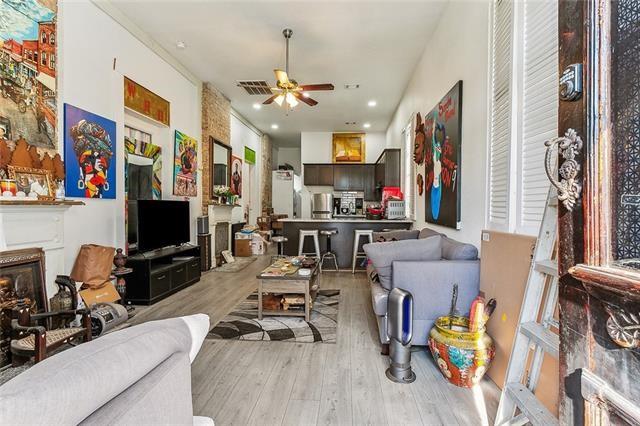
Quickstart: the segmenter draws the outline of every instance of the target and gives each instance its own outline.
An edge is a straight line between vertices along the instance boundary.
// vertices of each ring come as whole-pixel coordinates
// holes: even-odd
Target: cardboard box
[[[235,257],[250,257],[252,254],[251,239],[235,239]]]
[[[90,307],[97,303],[111,302],[112,303],[120,300],[120,296],[115,287],[111,282],[107,282],[104,286],[97,289],[89,289],[81,290],[79,293],[87,307]]]

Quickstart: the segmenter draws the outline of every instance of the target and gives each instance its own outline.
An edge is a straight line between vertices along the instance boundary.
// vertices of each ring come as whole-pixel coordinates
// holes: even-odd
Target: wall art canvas
[[[175,132],[174,174],[174,185],[173,194],[179,196],[197,196],[197,140],[177,130]]]
[[[233,194],[238,196],[238,198],[242,198],[242,159],[233,155],[231,157],[231,183],[230,188]]]
[[[116,139],[116,122],[68,104],[64,104],[64,148],[66,177],[65,182],[65,192],[68,197],[116,199],[116,157],[115,153]]]
[[[461,217],[461,198],[460,194],[461,184],[460,168],[461,164],[461,127],[462,97],[462,81],[459,81],[442,99],[431,111],[424,115],[425,153],[425,221],[453,228],[459,229]]]
[[[166,126],[170,126],[170,103],[166,100],[132,80],[124,76],[124,99],[125,107]]]
[[[332,159],[334,163],[365,163],[365,133],[334,133],[332,139]]]
[[[13,141],[23,138],[40,150],[54,154],[56,149],[56,136],[57,116],[56,93],[57,47],[56,21],[57,5],[56,0],[33,0],[11,1],[1,0],[0,6],[0,81],[0,137]]]

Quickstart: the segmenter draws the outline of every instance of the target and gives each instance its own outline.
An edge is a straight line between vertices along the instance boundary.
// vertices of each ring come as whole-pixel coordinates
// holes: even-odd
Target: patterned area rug
[[[247,340],[258,341],[266,340],[275,341],[288,341],[306,343],[320,342],[329,343],[336,343],[337,319],[338,315],[340,290],[319,290],[318,294],[312,308],[309,323],[301,317],[273,316],[263,316],[263,320],[257,320],[258,292],[252,294],[238,305],[209,332],[208,338],[219,339]]]
[[[211,270],[213,272],[219,272],[228,273],[237,272],[243,270],[257,259],[257,256],[253,256],[249,257],[235,257],[235,261],[230,263],[226,263],[218,267]]]

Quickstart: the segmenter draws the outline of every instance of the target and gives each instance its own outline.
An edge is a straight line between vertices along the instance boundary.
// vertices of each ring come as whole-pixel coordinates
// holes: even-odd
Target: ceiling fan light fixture
[[[291,108],[293,108],[298,105],[299,102],[291,92],[288,92],[286,95],[286,100],[288,104]]]
[[[279,106],[282,106],[284,99],[285,101],[285,96],[283,94],[279,94],[274,100]]]

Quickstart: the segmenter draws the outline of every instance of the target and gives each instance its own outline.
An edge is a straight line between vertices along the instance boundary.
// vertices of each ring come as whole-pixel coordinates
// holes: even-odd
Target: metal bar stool
[[[339,271],[336,254],[332,251],[331,242],[331,236],[338,233],[338,229],[324,229],[319,231],[321,235],[326,236],[327,240],[326,251],[322,256],[320,262],[320,271],[323,272],[323,267],[325,259],[333,259],[334,264],[336,272]]]
[[[314,255],[319,261],[321,258],[320,249],[319,245],[318,230],[314,229],[315,230],[299,230],[299,244],[298,255]],[[304,242],[306,237],[311,237],[313,238],[315,253],[307,253],[303,252]]]
[[[283,236],[275,236],[271,238],[271,242],[272,241],[277,243],[278,251],[278,256],[284,256],[284,243],[288,241],[288,238],[287,238]]]
[[[356,264],[357,258],[366,258],[366,253],[358,251],[359,246],[361,237],[367,237],[369,243],[373,243],[373,230],[360,230],[356,229],[355,232],[353,249],[352,264],[352,273],[355,273]]]

